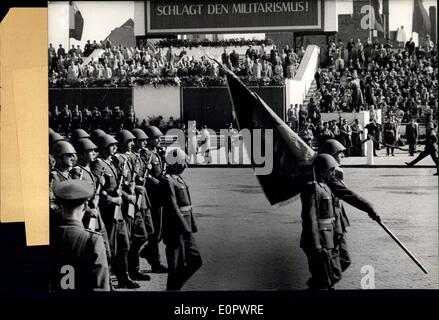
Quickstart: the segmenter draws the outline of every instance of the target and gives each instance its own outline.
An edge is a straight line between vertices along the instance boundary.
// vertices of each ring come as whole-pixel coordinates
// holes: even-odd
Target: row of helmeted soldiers
[[[52,259],[51,290],[70,289],[111,290],[113,286],[110,281],[110,273],[117,277],[117,288],[140,288],[138,281],[147,281],[151,278],[140,266],[140,257],[145,258],[150,265],[152,273],[168,273],[167,290],[179,290],[183,285],[201,265],[201,258],[192,234],[197,231],[188,187],[181,174],[187,166],[187,156],[181,149],[175,148],[166,151],[159,146],[162,133],[157,127],[150,126],[145,129],[120,130],[114,137],[100,129],[95,130],[89,134],[82,129],[75,129],[67,139],[51,129],[49,135],[50,161],[50,214]],[[162,239],[166,246],[167,268],[161,264],[159,243]],[[71,266],[75,277],[68,274]]]

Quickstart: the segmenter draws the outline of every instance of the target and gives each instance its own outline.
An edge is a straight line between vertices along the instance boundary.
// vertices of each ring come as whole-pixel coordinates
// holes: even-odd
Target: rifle
[[[100,182],[100,181],[104,174],[104,172],[103,170],[100,176],[99,175],[98,185],[96,188],[95,193],[91,201],[92,207],[94,209],[98,208],[99,196],[102,186],[102,185]],[[97,219],[97,217],[91,216],[89,221],[87,229],[94,231],[96,230],[96,226],[100,223],[99,222]],[[101,228],[100,224],[99,226],[98,225],[99,229]]]
[[[120,197],[121,196],[124,179],[123,171],[127,170],[126,169],[127,160],[125,159],[123,163],[123,166],[122,173],[118,182],[117,192],[116,190],[116,192],[118,197]],[[123,216],[122,212],[121,205],[115,205],[113,217],[116,220],[123,220]]]
[[[141,157],[141,161],[144,162],[145,166],[145,170],[142,177],[142,183],[139,185],[144,188],[145,188],[146,180],[146,178],[149,172],[148,165],[150,165],[152,158],[153,157],[148,157],[150,158],[146,161],[144,161]],[[139,209],[141,207],[142,199],[141,195],[140,193],[137,199],[136,203]]]
[[[131,195],[135,195],[135,186],[136,172],[134,172],[132,176],[131,182],[129,186]],[[135,216],[135,205],[130,202],[128,204],[128,216],[130,216],[133,220]]]

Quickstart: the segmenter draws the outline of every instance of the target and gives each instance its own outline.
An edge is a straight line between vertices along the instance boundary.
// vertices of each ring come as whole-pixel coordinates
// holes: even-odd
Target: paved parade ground
[[[199,232],[195,234],[203,259],[203,266],[186,284],[182,290],[280,290],[305,289],[309,274],[305,255],[299,247],[301,228],[301,204],[299,198],[286,206],[276,209],[270,206],[250,168],[190,168],[184,174],[190,188],[195,215],[198,219]],[[351,226],[348,231],[348,240],[353,263],[343,275],[343,279],[336,285],[336,289],[361,289],[362,271],[374,269],[375,289],[397,289],[401,288],[424,289],[439,289],[438,278],[438,177],[433,175],[435,168],[401,168],[345,168],[345,180],[351,188],[373,202],[383,221],[430,272],[426,276],[381,228],[364,213],[346,204]],[[153,280],[142,283],[142,290],[165,290],[166,275],[151,274]],[[144,259],[141,263],[146,267]]]

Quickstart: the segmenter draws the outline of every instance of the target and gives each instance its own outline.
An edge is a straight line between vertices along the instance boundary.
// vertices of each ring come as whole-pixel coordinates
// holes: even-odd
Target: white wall
[[[133,87],[133,106],[134,106],[137,118],[141,121],[144,119],[148,120],[148,116],[158,116],[160,115],[164,117],[164,121],[167,121],[171,115],[175,119],[180,118],[180,87],[157,87],[148,86],[144,87]]]
[[[311,85],[318,67],[319,55],[319,47],[315,45],[308,45],[304,56],[294,79],[286,79],[286,106],[288,107],[292,104],[302,104]]]

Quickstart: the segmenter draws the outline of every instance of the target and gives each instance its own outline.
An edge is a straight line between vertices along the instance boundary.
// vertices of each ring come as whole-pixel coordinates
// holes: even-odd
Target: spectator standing
[[[351,155],[354,156],[362,156],[362,137],[363,131],[358,119],[356,118],[355,117],[354,122],[355,123],[351,126],[352,132],[352,150]]]
[[[71,130],[73,130],[81,128],[82,124],[82,113],[79,109],[79,107],[77,104],[71,112]]]
[[[391,153],[391,155],[394,156],[394,148],[396,141],[396,126],[392,118],[386,118],[386,121],[383,128],[383,134],[384,142],[386,145],[386,154],[388,157]]]
[[[406,131],[405,135],[409,146],[409,155],[414,157],[414,153],[416,152],[416,146],[419,132],[418,125],[414,120],[415,119],[411,119],[409,124],[406,127]]]
[[[346,119],[342,119],[342,121],[340,125],[340,142],[344,145],[346,149],[345,154],[349,157],[351,153],[352,141],[352,129],[348,123],[347,125],[347,121]]]

